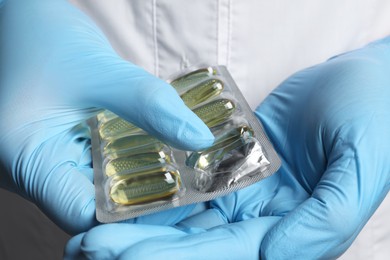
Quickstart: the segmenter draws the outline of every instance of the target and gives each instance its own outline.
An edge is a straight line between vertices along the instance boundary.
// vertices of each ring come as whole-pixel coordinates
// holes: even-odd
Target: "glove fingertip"
[[[75,236],[68,241],[64,249],[64,259],[67,260],[75,259],[79,259],[82,252],[81,251],[81,243],[85,233],[82,233]]]
[[[211,146],[214,142],[214,137],[209,128],[198,118],[194,115],[188,114],[182,118],[185,119],[179,127],[176,133],[173,133],[173,136],[169,137],[169,142],[167,139],[167,143],[179,149],[184,150],[197,151],[205,149]]]
[[[148,111],[144,111],[144,117],[139,122],[142,128],[151,134],[157,137],[176,148],[184,150],[201,150],[210,147],[214,141],[214,137],[207,125],[192,111],[187,107],[172,87],[164,83],[160,85],[160,87],[154,91],[153,95],[149,99]]]

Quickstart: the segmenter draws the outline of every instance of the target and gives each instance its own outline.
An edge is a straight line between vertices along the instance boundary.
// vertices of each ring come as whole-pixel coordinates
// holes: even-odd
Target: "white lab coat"
[[[79,7],[94,19],[109,39],[116,50],[122,57],[142,67],[160,77],[165,78],[183,68],[201,62],[209,64],[226,64],[253,110],[282,80],[296,71],[323,61],[332,56],[362,46],[371,41],[390,35],[390,0],[333,0],[321,1],[299,0],[294,1],[282,0],[159,0],[118,0],[114,1],[98,0],[71,0]],[[390,196],[388,196],[363,230],[349,250],[340,259],[390,259]]]

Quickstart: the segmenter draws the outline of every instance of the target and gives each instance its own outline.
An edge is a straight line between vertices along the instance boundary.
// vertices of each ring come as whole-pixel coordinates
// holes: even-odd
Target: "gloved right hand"
[[[201,120],[187,108],[172,87],[138,67],[122,59],[116,54],[103,34],[88,17],[64,0],[14,0],[5,2],[0,12],[1,17],[0,90],[0,161],[7,171],[0,176],[1,185],[22,195],[35,203],[56,223],[70,233],[78,233],[92,227],[95,223],[95,208],[90,151],[90,139],[88,129],[80,123],[104,108],[108,109],[139,126],[151,134],[178,148],[196,150],[210,146],[214,139],[211,133]],[[185,217],[190,208],[180,208],[170,212],[162,213],[165,217],[139,219],[139,222],[157,222],[161,224],[172,224]]]

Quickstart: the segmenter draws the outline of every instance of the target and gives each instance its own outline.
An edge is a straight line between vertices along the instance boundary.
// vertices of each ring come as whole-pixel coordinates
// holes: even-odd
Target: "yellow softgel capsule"
[[[100,126],[99,131],[100,137],[105,140],[109,140],[118,138],[124,136],[128,135],[142,131],[142,129],[141,129],[129,122],[119,117],[115,117]]]
[[[229,152],[243,145],[248,138],[253,137],[253,131],[249,126],[243,125],[229,131],[226,133],[216,138],[216,140],[213,145],[209,148],[203,151],[199,152],[194,152],[188,157],[186,161],[186,165],[195,168],[199,169],[204,170],[216,162],[220,160]]]
[[[103,124],[113,119],[118,117],[117,115],[112,112],[108,110],[105,110],[96,115],[99,125]]]
[[[224,89],[224,85],[222,81],[218,79],[209,79],[193,87],[181,95],[181,97],[185,104],[190,108],[191,108],[201,103],[202,103],[211,98],[219,95],[223,90]]]
[[[137,154],[129,156],[117,158],[109,161],[105,166],[105,173],[107,176],[118,175],[122,175],[142,168],[156,166],[168,163],[171,161],[170,156],[163,151],[158,152],[153,152]]]
[[[181,182],[179,172],[176,170],[167,170],[163,168],[152,170],[134,173],[114,179],[114,183],[110,190],[110,198],[116,203],[123,205],[132,205],[157,201],[170,198],[180,190]]]
[[[216,75],[217,71],[212,67],[208,67],[206,68],[202,68],[182,76],[174,80],[170,83],[176,90],[177,92],[181,93],[187,89],[189,87],[194,84],[196,84],[214,75]]]
[[[104,146],[103,151],[103,155],[109,158],[116,158],[122,156],[127,156],[144,153],[153,152],[160,152],[166,146],[162,142],[157,139],[156,138],[146,134],[135,134],[113,140],[109,142]]]
[[[232,100],[226,99],[218,99],[208,103],[197,108],[193,109],[193,112],[210,128],[217,126],[227,121],[231,117],[235,110],[235,105]]]

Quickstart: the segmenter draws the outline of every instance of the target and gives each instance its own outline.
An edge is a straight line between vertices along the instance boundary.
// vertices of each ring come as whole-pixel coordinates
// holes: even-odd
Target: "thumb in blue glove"
[[[81,123],[104,108],[108,109],[128,120],[169,144],[178,148],[196,150],[204,148],[212,144],[213,136],[201,120],[186,107],[172,87],[138,67],[118,57],[102,33],[85,15],[63,0],[40,0],[26,1],[6,1],[1,11],[0,96],[0,111],[2,119],[0,125],[0,148],[1,162],[6,169],[8,175],[0,180],[7,180],[7,188],[20,194],[35,203],[60,226],[70,233],[78,233],[86,230],[95,225],[95,208],[90,151],[90,140],[88,129]],[[159,220],[166,224],[172,224],[178,218]]]

